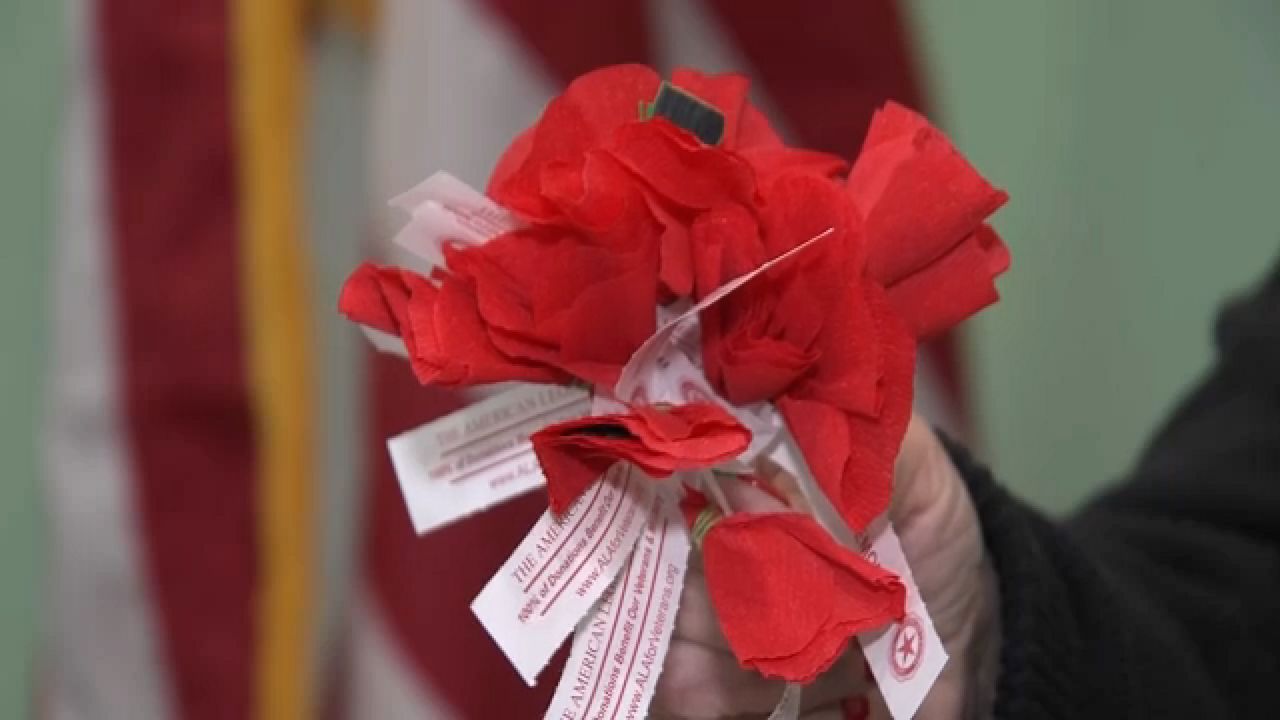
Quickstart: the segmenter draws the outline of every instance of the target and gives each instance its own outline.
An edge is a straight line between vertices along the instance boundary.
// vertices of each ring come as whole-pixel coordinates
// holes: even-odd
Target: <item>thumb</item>
[[[953,490],[948,482],[950,462],[939,440],[927,422],[913,413],[895,462],[893,491],[890,514],[895,523],[907,522],[928,511],[940,502],[949,500]]]
[[[723,491],[725,498],[733,512],[763,513],[782,512],[791,509],[784,495],[777,490],[767,477],[763,478],[753,475],[746,476],[720,476],[720,487]]]

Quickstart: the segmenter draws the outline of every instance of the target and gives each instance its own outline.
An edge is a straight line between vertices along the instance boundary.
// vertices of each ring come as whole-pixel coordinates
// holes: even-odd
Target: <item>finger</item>
[[[868,709],[868,713],[864,716],[865,720],[892,720],[892,715],[887,706],[880,691],[877,689],[869,693],[867,697],[869,702]]]
[[[845,720],[845,714],[840,704],[828,705],[808,711],[804,712],[800,715],[800,720]]]
[[[802,490],[799,481],[787,470],[767,456],[763,456],[757,459],[755,467],[757,473],[772,489],[783,497],[790,508],[808,513],[811,509],[809,503]]]
[[[895,476],[909,476],[914,475],[926,460],[932,450],[932,446],[937,442],[932,430],[926,421],[920,416],[913,413],[910,420],[897,456],[895,460]]]
[[[737,477],[727,476],[719,476],[718,480],[732,511],[739,512],[763,513],[785,511],[789,508],[781,501],[769,493]]]
[[[864,694],[871,685],[864,670],[864,663],[860,647],[854,642],[841,658],[826,672],[803,690],[801,703],[802,709],[815,708],[838,703],[844,699]]]
[[[727,652],[728,645],[706,588],[705,578],[700,571],[691,570],[686,577],[675,622],[674,637],[718,650]]]
[[[949,490],[945,469],[949,467],[950,461],[932,429],[924,419],[917,415],[912,415],[898,455],[895,461],[894,483],[891,507],[891,515],[896,523],[909,522],[916,516],[940,504],[945,492]]]
[[[698,644],[673,640],[655,691],[653,706],[658,717],[664,714],[684,718],[729,718],[756,713],[769,714],[782,696],[785,684],[782,680],[769,680],[742,668],[730,654]]]

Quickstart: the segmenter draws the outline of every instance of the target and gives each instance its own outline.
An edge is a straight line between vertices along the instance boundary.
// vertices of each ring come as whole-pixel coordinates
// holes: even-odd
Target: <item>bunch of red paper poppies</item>
[[[997,299],[993,279],[1009,265],[1006,248],[984,220],[1007,200],[963,159],[941,133],[912,111],[890,103],[874,116],[861,152],[852,164],[832,155],[787,147],[748,99],[746,78],[677,70],[669,84],[721,115],[723,128],[713,143],[648,107],[663,82],[647,67],[628,65],[597,70],[575,80],[501,156],[486,193],[524,223],[482,244],[444,248],[444,264],[427,277],[399,268],[362,265],[342,292],[341,308],[353,321],[400,336],[420,381],[453,387],[496,382],[585,383],[609,394],[635,350],[657,330],[657,308],[693,302],[827,230],[833,232],[701,312],[701,368],[712,388],[732,406],[771,402],[786,422],[818,484],[850,527],[860,532],[889,506],[893,463],[910,414],[916,339],[953,325]],[[745,449],[751,434],[715,402],[681,407],[634,406],[609,417],[578,420],[545,429],[534,437],[554,508],[563,509],[614,461],[629,460],[652,477],[723,462]],[[826,663],[827,651],[799,669],[755,662],[767,674],[805,680]],[[829,554],[835,544],[800,530],[789,533]],[[747,610],[718,607],[726,627]],[[724,562],[745,563],[739,553],[723,551]],[[770,649],[741,649],[743,655],[768,656]],[[741,521],[732,532],[749,532],[751,524]]]

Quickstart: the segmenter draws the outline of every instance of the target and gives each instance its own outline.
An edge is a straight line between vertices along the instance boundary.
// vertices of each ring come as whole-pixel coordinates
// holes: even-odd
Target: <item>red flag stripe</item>
[[[229,17],[222,1],[103,0],[97,17],[106,88],[107,162],[110,223],[120,308],[123,399],[146,559],[162,634],[161,648],[174,679],[178,713],[186,719],[248,717],[252,706],[253,602],[255,579],[255,452],[238,289],[241,282],[229,81]]]
[[[481,0],[529,50],[532,60],[542,65],[559,84],[564,85],[579,75],[598,67],[621,63],[651,63],[653,58],[649,32],[646,0],[562,0],[552,3],[533,3],[522,0]]]
[[[753,82],[760,85],[782,114],[786,125],[797,136],[790,139],[804,146],[853,157],[861,145],[872,111],[890,98],[922,111],[923,97],[897,1],[879,0],[796,5],[783,16],[773,4],[735,2],[731,0],[704,0],[750,65]]]

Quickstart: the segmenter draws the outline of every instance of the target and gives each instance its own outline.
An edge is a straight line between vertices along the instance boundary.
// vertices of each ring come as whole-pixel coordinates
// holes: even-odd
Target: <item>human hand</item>
[[[989,713],[994,688],[999,640],[997,587],[972,501],[958,473],[934,433],[924,421],[913,416],[895,466],[894,492],[889,514],[933,622],[950,658],[916,716],[921,720],[976,717]],[[694,556],[684,589],[671,646],[657,687],[651,717],[678,720],[767,717],[780,698],[785,685],[740,667],[728,648],[710,602],[699,558]],[[802,693],[805,720],[889,717],[855,642],[836,664]],[[724,485],[730,505],[735,511],[774,512],[801,508],[802,499],[785,489],[795,486],[779,467],[760,467],[765,480],[787,498],[787,504],[742,482]]]

